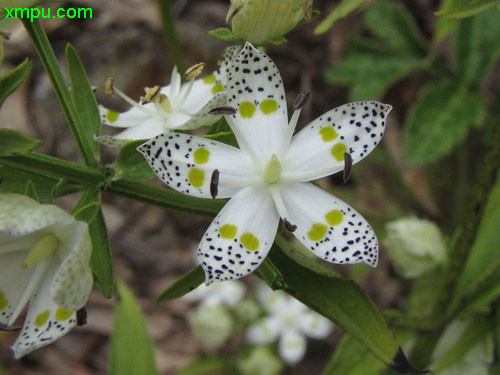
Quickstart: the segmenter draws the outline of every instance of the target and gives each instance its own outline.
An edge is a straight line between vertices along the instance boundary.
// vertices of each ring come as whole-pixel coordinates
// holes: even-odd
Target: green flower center
[[[54,253],[57,248],[59,244],[58,238],[53,234],[46,234],[40,238],[30,250],[22,265],[24,269],[32,267],[39,263]]]
[[[264,178],[265,182],[269,184],[273,184],[279,182],[281,177],[282,171],[281,165],[276,154],[273,154],[271,158],[267,164],[264,170]]]

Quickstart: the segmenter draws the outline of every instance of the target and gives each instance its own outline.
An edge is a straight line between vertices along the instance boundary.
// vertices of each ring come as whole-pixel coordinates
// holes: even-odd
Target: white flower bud
[[[188,321],[195,336],[202,344],[208,348],[216,349],[226,343],[232,331],[233,324],[233,320],[227,308],[222,305],[213,306],[205,305],[200,305],[199,308],[189,313],[188,317]]]
[[[259,347],[252,350],[252,351],[247,357],[243,359],[238,363],[238,367],[242,375],[275,375],[279,374],[283,367],[283,363],[276,357],[268,347]]]

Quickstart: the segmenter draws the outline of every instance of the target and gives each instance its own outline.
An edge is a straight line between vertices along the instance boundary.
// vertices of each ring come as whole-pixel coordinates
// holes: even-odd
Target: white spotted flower
[[[76,220],[69,214],[53,205],[42,205],[26,196],[14,194],[0,194],[0,324],[8,327],[12,326],[29,301],[29,308],[20,334],[12,347],[17,359],[34,350],[51,343],[65,334],[77,323],[76,312],[85,305],[92,286],[92,275],[89,264],[92,247],[87,224]]]
[[[229,105],[235,112],[225,117],[236,137],[239,149],[214,141],[183,134],[166,134],[157,136],[137,149],[142,152],[157,175],[170,187],[183,193],[197,197],[231,198],[214,220],[203,237],[197,253],[206,275],[206,283],[239,278],[253,272],[264,260],[273,242],[281,216],[285,224],[306,247],[319,257],[333,263],[366,263],[373,266],[377,265],[378,241],[370,225],[350,206],[308,182],[343,170],[346,159],[356,163],[366,157],[380,141],[384,133],[386,117],[392,106],[374,102],[350,103],[331,110],[318,118],[292,137],[301,109],[295,109],[289,124],[282,80],[276,67],[270,58],[247,43],[239,54],[235,56],[229,69],[226,91]]]
[[[225,70],[235,48],[230,48],[225,51],[220,68],[212,74],[200,79],[192,79],[185,83],[181,83],[181,77],[175,66],[172,72],[170,85],[161,88],[157,87],[145,90],[145,95],[138,103],[113,86],[107,87],[110,91],[117,94],[133,107],[123,113],[119,113],[100,106],[101,121],[107,125],[125,130],[113,136],[101,136],[96,138],[99,142],[111,145],[122,145],[128,140],[149,139],[160,134],[167,133],[173,130],[183,130],[197,128],[204,125],[208,125],[216,121],[221,117],[208,113],[212,110],[225,104],[227,99],[224,92]]]
[[[297,300],[280,291],[273,292],[266,284],[260,284],[257,290],[257,297],[268,314],[268,315],[250,326],[247,332],[247,338],[251,343],[259,345],[267,345],[278,340],[279,354],[284,361],[291,365],[295,364],[301,360],[305,354],[306,348],[306,336],[311,338],[320,339],[324,338],[330,334],[333,328],[332,323]]]

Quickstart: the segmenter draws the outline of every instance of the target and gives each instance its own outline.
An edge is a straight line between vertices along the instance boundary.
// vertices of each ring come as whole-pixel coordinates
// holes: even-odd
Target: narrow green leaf
[[[32,151],[41,145],[43,141],[35,139],[15,130],[4,128],[0,130],[0,156],[9,156],[19,154],[23,154]]]
[[[240,42],[239,38],[235,36],[231,30],[227,28],[221,28],[209,31],[209,35],[219,40],[227,42]]]
[[[153,178],[155,175],[151,168],[142,154],[137,151],[137,147],[143,144],[147,140],[137,140],[128,143],[121,149],[117,158],[111,167],[115,172],[114,179],[123,179],[133,181],[144,181]]]
[[[31,70],[32,64],[29,59],[25,59],[21,64],[0,78],[0,108],[7,97],[19,87],[24,81]]]
[[[473,17],[462,20],[459,24],[455,41],[455,58],[458,72],[458,76],[468,87],[479,86],[483,79],[500,55],[500,13],[497,11],[489,11]]]
[[[339,4],[338,4],[334,10],[315,28],[314,33],[316,34],[320,34],[324,33],[330,29],[336,21],[347,16],[358,9],[364,4],[366,0],[344,0]]]
[[[373,302],[357,284],[322,266],[311,259],[291,248],[285,240],[278,236],[272,250],[268,256],[281,272],[287,285],[285,290],[290,294],[314,310],[336,323],[342,327],[365,346],[374,355],[386,365],[399,369],[411,369],[400,349],[398,343],[389,329],[382,315]]]
[[[447,17],[438,17],[436,20],[436,25],[433,37],[435,41],[440,41],[445,37],[455,31],[459,23],[458,19],[454,19]],[[436,13],[436,15],[441,12],[446,12],[465,3],[468,0],[443,0],[440,5],[439,12]]]
[[[282,274],[277,267],[273,264],[269,258],[266,258],[257,269],[257,273],[268,285],[271,289],[276,290],[282,289],[287,286]]]
[[[26,184],[25,191],[25,195],[37,201],[39,201],[39,198],[34,184],[31,180],[27,180],[29,181]]]
[[[100,144],[94,141],[94,136],[101,136],[101,121],[97,102],[89,81],[84,67],[75,49],[69,43],[66,48],[66,55],[69,75],[71,83],[71,92],[82,122],[84,125],[81,135],[86,138],[94,157],[96,161],[100,161]]]
[[[203,270],[201,266],[196,267],[184,275],[176,281],[168,288],[157,297],[156,302],[164,302],[179,298],[185,295],[191,291],[195,289],[205,281],[205,275]]]
[[[405,149],[407,161],[410,166],[421,166],[436,160],[448,153],[460,142],[465,138],[471,125],[481,123],[485,115],[485,105],[484,100],[480,93],[465,91],[452,82],[444,80],[444,81],[429,84],[421,93],[415,104],[410,110],[405,125]]]
[[[115,310],[113,328],[111,339],[110,375],[136,375],[140,374],[154,375],[158,373],[154,356],[154,349],[152,340],[148,332],[146,323],[140,307],[129,289],[122,282],[118,282],[117,289],[119,298]]]
[[[82,221],[90,224],[95,218],[100,208],[100,203],[98,202],[92,202],[82,207],[73,213],[73,217],[74,216],[76,220]]]
[[[437,16],[452,18],[462,18],[474,16],[479,14],[487,10],[500,4],[500,0],[474,0],[450,9],[442,10],[435,13],[436,17]]]
[[[177,371],[177,375],[209,375],[216,374],[220,375],[227,374],[234,374],[235,369],[231,368],[232,372],[228,372],[228,367],[231,367],[227,358],[207,357],[209,358],[203,358]]]
[[[96,284],[105,298],[111,298],[114,289],[113,265],[106,223],[100,206],[94,218],[89,224],[89,231],[92,241],[93,249],[91,259],[91,266]],[[88,187],[82,195],[77,205],[71,213],[75,214],[82,209],[94,203],[100,204],[100,199],[99,192],[93,187]],[[91,206],[90,210],[94,209]]]

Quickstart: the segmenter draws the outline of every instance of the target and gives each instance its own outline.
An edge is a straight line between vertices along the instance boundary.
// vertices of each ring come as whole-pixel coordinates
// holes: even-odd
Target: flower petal
[[[27,316],[23,326],[22,330],[12,348],[17,359],[31,352],[56,340],[68,332],[76,323],[76,316],[75,311],[65,309],[57,305],[53,299],[50,292],[50,285],[53,276],[59,265],[56,258],[50,265],[42,280],[38,289],[31,298]]]
[[[191,119],[180,126],[176,127],[179,129],[194,129],[205,125],[209,125],[219,120],[222,117],[219,115],[213,115],[208,112],[214,109],[226,105],[226,97],[225,93],[221,92],[212,97],[197,113],[191,116]]]
[[[308,311],[300,316],[298,323],[302,331],[309,337],[317,339],[321,339],[326,337],[330,334],[333,329],[333,324],[327,319],[317,313],[313,311]]]
[[[376,102],[358,102],[343,105],[324,114],[312,122],[294,136],[291,143],[285,159],[283,176],[285,178],[294,176],[293,180],[307,181],[323,177],[344,169],[344,153],[350,153],[354,163],[358,162],[368,155],[380,141],[384,133],[387,115],[393,107]]]
[[[159,135],[137,148],[146,158],[154,172],[171,188],[188,195],[206,198],[211,198],[210,185],[213,170],[218,169],[220,173],[218,193],[217,198],[224,198],[232,196],[239,188],[225,187],[224,184],[246,178],[251,167],[249,158],[238,149],[219,142],[182,134],[170,134]]]
[[[265,190],[254,188],[244,188],[231,199],[216,217],[204,235],[201,242],[197,253],[206,275],[206,283],[209,284],[213,282],[240,278],[254,271],[265,258],[273,242],[279,221],[279,217],[274,207],[273,200]]]
[[[150,139],[158,135],[166,132],[165,128],[160,120],[154,118],[150,118],[142,122],[138,123],[119,133],[112,137],[119,140],[131,140]]]
[[[378,242],[374,231],[364,218],[350,206],[319,188],[309,183],[295,183],[282,186],[282,194],[284,203],[290,217],[286,219],[298,227],[293,233],[303,244],[317,256],[332,263],[347,264],[363,262],[376,267],[378,256]]]
[[[287,135],[288,118],[283,83],[277,67],[267,55],[254,48],[251,44],[247,43],[239,54],[234,58],[232,66],[229,72],[226,93],[229,105],[237,110],[236,115],[227,115],[226,119],[233,130],[240,146],[248,151],[258,155],[266,162],[274,154],[280,154],[282,141]]]
[[[92,272],[89,265],[92,247],[87,224],[82,222],[76,222],[70,231],[65,228],[54,228],[54,234],[58,237],[60,242],[58,250],[58,254],[63,260],[54,277],[50,287],[51,292],[54,300],[58,305],[71,310],[77,310],[84,306],[87,300],[91,290],[93,282]]]
[[[276,317],[272,316],[268,316],[259,320],[248,328],[246,335],[249,342],[253,344],[262,345],[266,345],[274,341],[278,336],[280,332],[281,323]]]
[[[183,84],[181,88],[180,97],[183,97],[188,89],[190,84],[192,84],[189,94],[178,111],[190,114],[194,114],[201,110],[211,99],[215,95],[225,90],[222,85],[218,85],[214,75],[212,81],[209,76],[202,79],[198,79],[191,83],[190,82]]]
[[[150,118],[150,115],[134,107],[125,112],[117,112],[104,107],[101,105],[99,105],[99,111],[101,116],[101,120],[103,124],[114,127],[125,128],[133,126]]]
[[[237,55],[241,48],[239,45],[237,46],[231,46],[226,48],[223,52],[219,68],[214,72],[217,82],[221,83],[225,88],[227,85],[227,79],[230,68],[233,60]]]
[[[290,365],[293,365],[297,363],[304,357],[306,350],[306,340],[304,336],[295,330],[286,331],[282,336],[279,342],[279,352],[282,359]]]

